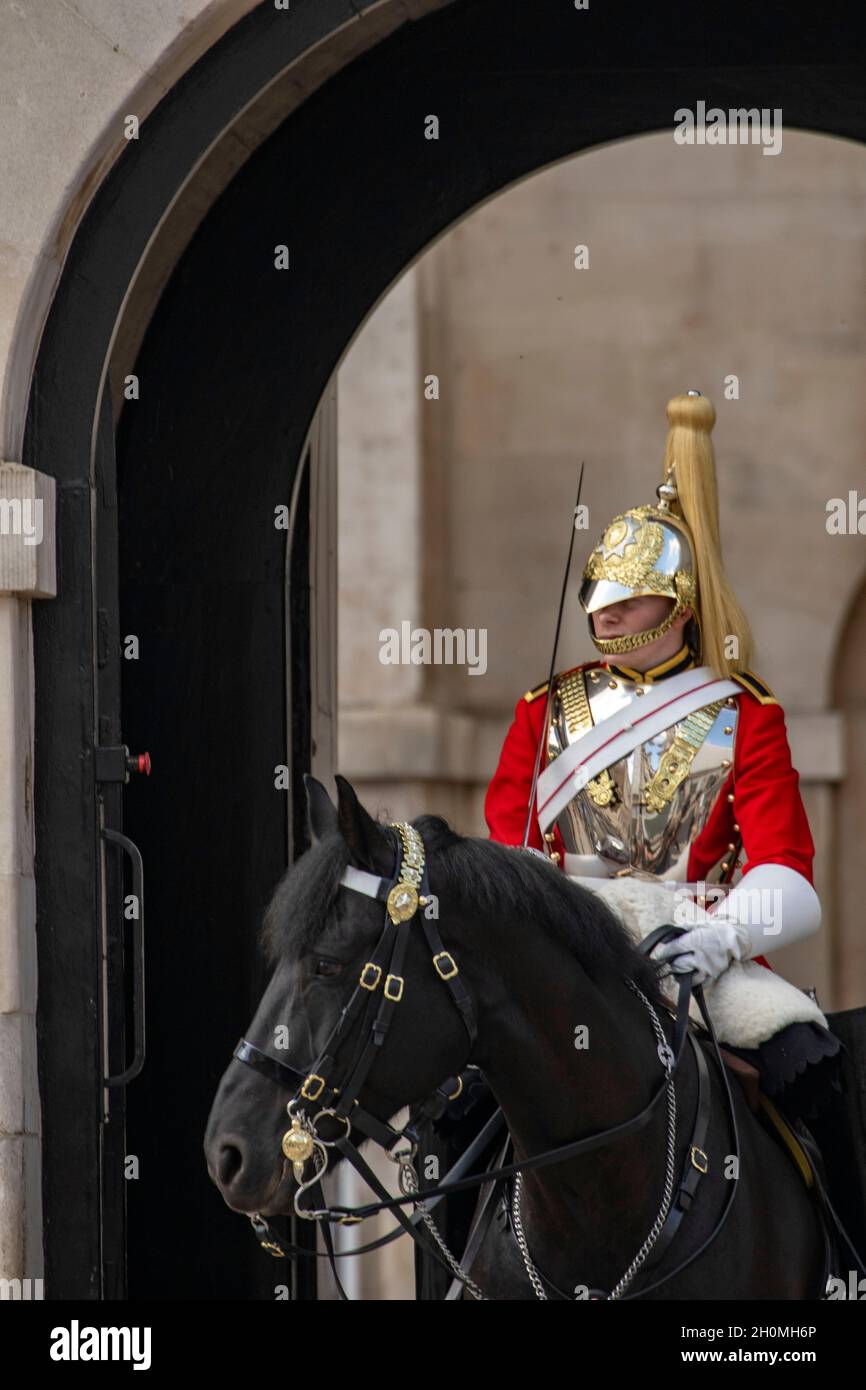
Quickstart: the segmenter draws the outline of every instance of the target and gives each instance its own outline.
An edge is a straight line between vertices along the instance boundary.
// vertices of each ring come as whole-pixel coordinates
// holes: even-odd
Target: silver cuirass
[[[606,876],[629,873],[685,882],[690,846],[704,828],[721,789],[731,773],[738,710],[735,698],[710,703],[641,744],[597,775],[566,806],[556,821],[566,849],[566,872]],[[574,670],[558,677],[547,735],[547,762],[624,706],[639,702],[651,687],[599,666]],[[729,870],[730,852],[703,877],[707,883],[737,881]]]

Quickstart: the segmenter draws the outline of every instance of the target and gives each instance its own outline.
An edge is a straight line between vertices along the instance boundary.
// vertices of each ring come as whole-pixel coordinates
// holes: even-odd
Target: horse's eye
[[[323,977],[332,977],[338,975],[342,969],[342,963],[332,958],[319,958],[316,960],[315,975]]]

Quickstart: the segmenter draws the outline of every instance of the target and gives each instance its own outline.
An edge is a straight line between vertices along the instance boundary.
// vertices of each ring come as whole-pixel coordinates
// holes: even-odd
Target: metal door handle
[[[145,991],[143,864],[141,853],[133,841],[120,832],[104,827],[101,832],[103,838],[121,846],[131,860],[133,876],[133,889],[138,905],[138,914],[133,923],[133,1002],[135,1050],[132,1063],[122,1073],[104,1078],[104,1083],[109,1086],[124,1085],[138,1075],[143,1066],[145,1058]]]

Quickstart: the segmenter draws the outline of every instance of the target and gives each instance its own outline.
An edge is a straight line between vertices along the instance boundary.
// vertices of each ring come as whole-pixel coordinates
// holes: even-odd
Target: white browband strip
[[[340,880],[341,884],[375,899],[379,897],[380,890],[384,882],[382,878],[363,870],[358,869],[353,866],[347,866]]]

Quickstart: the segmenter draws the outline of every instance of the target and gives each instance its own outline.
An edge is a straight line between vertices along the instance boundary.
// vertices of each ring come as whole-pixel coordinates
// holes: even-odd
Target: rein
[[[653,1016],[664,1077],[648,1104],[636,1115],[618,1125],[517,1162],[463,1177],[505,1123],[499,1108],[439,1185],[419,1191],[413,1162],[422,1138],[421,1126],[438,1118],[462,1089],[462,1077],[450,1078],[413,1111],[402,1131],[376,1118],[361,1106],[357,1098],[386,1039],[406,983],[402,973],[411,921],[431,903],[423,841],[415,828],[405,822],[393,824],[400,836],[394,873],[389,880],[348,865],[339,883],[385,904],[385,923],[379,940],[314,1064],[305,1073],[273,1058],[241,1038],[232,1055],[295,1094],[286,1106],[292,1125],[282,1138],[282,1153],[292,1164],[298,1187],[293,1199],[297,1216],[321,1223],[327,1251],[313,1252],[281,1239],[257,1212],[250,1219],[262,1247],[276,1257],[299,1254],[329,1259],[341,1299],[349,1301],[336,1274],[335,1259],[368,1253],[407,1233],[478,1298],[485,1298],[466,1272],[446,1248],[429,1215],[430,1208],[450,1194],[492,1183],[491,1197],[507,1179],[562,1162],[642,1129],[651,1120],[660,1097],[671,1092],[688,1037],[696,1057],[698,1092],[693,1131],[674,1200],[670,1200],[670,1174],[663,1205],[647,1241],[612,1294],[592,1289],[589,1297],[627,1299],[640,1297],[668,1282],[702,1253],[719,1234],[731,1210],[739,1182],[739,1137],[731,1087],[700,986],[693,987],[725,1085],[736,1164],[730,1192],[719,1220],[707,1239],[671,1272],[630,1295],[620,1291],[651,1252],[656,1264],[675,1234],[709,1164],[703,1148],[710,1108],[708,1068],[701,1048],[689,1030],[689,1006],[694,972],[680,974],[672,1048],[665,1039],[652,1006],[630,979],[625,982],[642,997]],[[425,912],[420,919],[436,972],[448,988],[467,1031],[469,1050],[464,1068],[469,1065],[478,1033],[473,1002],[460,977],[458,965]],[[325,1206],[321,1186],[331,1148],[337,1149],[364,1178],[380,1200],[357,1207]],[[389,1209],[399,1223],[394,1230],[370,1244],[335,1253],[329,1223],[354,1224]],[[353,1128],[379,1145],[399,1167],[403,1196],[391,1197],[351,1140]],[[363,1021],[341,1086],[334,1084],[338,1051],[359,1018]],[[686,929],[671,925],[658,928],[637,948],[649,954],[658,942],[678,936]],[[520,1227],[518,1178],[513,1224],[530,1279],[541,1297]],[[345,1128],[336,1139],[323,1138],[318,1125],[325,1118]],[[303,1194],[312,1189],[323,1205],[311,1209],[299,1206]],[[479,1249],[478,1218],[466,1248]],[[439,1249],[422,1239],[418,1228],[423,1221]],[[487,1200],[483,1214],[488,1222],[496,1202]],[[419,1208],[411,1218],[402,1208],[411,1203]],[[311,1118],[304,1105],[322,1103]],[[410,1147],[391,1153],[400,1139]],[[312,1162],[312,1176],[303,1176]]]

